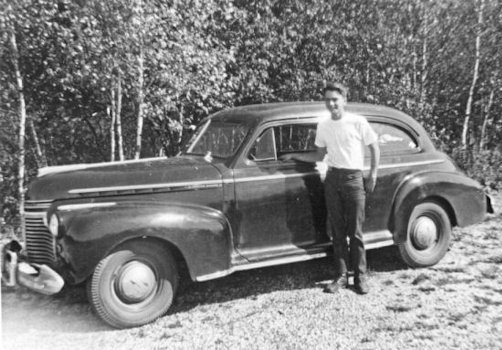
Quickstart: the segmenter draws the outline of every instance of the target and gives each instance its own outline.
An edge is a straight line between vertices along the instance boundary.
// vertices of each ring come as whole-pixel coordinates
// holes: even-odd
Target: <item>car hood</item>
[[[221,181],[221,175],[215,166],[198,157],[176,157],[172,158],[160,158],[131,161],[73,165],[50,167],[40,169],[38,177],[29,184],[26,199],[30,201],[46,201],[58,199],[77,198],[84,196],[97,196],[101,194],[111,194],[130,193],[136,190],[167,189],[172,186],[189,185],[193,183],[216,182]]]

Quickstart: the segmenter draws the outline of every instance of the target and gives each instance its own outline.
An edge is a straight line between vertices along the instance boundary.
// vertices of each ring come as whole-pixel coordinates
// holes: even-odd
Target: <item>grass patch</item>
[[[495,230],[488,230],[490,231],[486,232],[483,238],[485,240],[496,240],[500,238],[499,232]]]
[[[372,328],[375,333],[384,332],[395,333],[399,333],[409,331],[413,331],[416,329],[410,325],[386,325],[384,326]]]
[[[473,278],[456,278],[448,276],[449,277],[440,278],[436,280],[432,283],[437,286],[440,287],[448,285],[457,284],[469,284],[476,280]]]
[[[486,297],[478,296],[474,296],[475,301],[481,304],[485,305],[489,305],[498,306],[502,305],[502,301],[494,300],[490,298]]]
[[[482,271],[481,270],[481,274],[484,278],[491,279],[496,279],[499,277],[500,273],[500,271],[498,267],[496,266],[492,266]]]
[[[393,312],[406,312],[410,311],[416,307],[418,306],[408,305],[388,305],[387,307],[386,305],[386,309]]]
[[[178,319],[176,322],[168,325],[167,327],[171,329],[179,328],[183,327],[180,321]]]
[[[431,285],[429,286],[420,286],[418,289],[422,292],[427,293],[432,292],[436,290],[436,287]]]
[[[491,256],[484,260],[483,262],[489,263],[502,264],[502,255],[493,255],[495,256]]]
[[[448,316],[449,324],[455,324],[461,321],[463,321],[468,314],[469,313],[455,313]]]
[[[412,282],[413,285],[417,285],[426,281],[430,279],[430,277],[423,273],[422,273],[416,277]]]
[[[434,330],[439,329],[439,326],[436,324],[426,323],[419,321],[417,322],[415,322],[415,329],[426,330],[431,331],[429,330]]]
[[[427,340],[431,341],[435,339],[434,338],[432,335],[424,334],[418,334],[414,337],[421,340]]]
[[[434,268],[432,269],[439,272],[452,273],[465,273],[466,271],[466,267],[456,266],[454,267],[440,267]]]

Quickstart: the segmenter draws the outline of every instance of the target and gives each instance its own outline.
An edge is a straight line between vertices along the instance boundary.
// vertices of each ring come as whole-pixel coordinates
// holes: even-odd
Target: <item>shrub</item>
[[[465,171],[468,176],[478,181],[487,189],[494,190],[498,190],[502,188],[502,155],[501,151],[497,149],[493,150],[473,150],[458,148],[454,148],[451,155],[461,169]]]

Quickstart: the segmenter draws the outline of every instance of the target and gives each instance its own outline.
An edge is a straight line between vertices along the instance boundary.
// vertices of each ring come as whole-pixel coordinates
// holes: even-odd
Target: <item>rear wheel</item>
[[[88,293],[90,302],[96,312],[105,322],[114,327],[119,328],[135,327],[151,322],[166,313],[173,301],[178,285],[178,275],[176,263],[169,251],[157,243],[150,241],[136,241],[125,244],[99,262],[88,285]]]
[[[416,206],[413,210],[408,221],[406,238],[403,242],[399,244],[399,250],[402,258],[410,267],[424,267],[433,265],[440,261],[447,252],[451,239],[451,225],[448,214],[440,205],[434,202],[425,202]]]

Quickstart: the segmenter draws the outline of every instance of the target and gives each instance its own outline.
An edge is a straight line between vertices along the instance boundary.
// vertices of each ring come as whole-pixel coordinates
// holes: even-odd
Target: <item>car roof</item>
[[[322,100],[321,102],[291,102],[271,103],[241,106],[227,109],[213,114],[209,118],[227,123],[243,123],[253,128],[265,123],[282,120],[287,120],[308,118],[316,119],[323,116],[329,116],[329,112],[326,108],[325,104]],[[427,150],[433,150],[434,146],[427,132],[420,123],[410,116],[396,109],[387,106],[362,103],[347,103],[346,110],[353,113],[368,117],[376,117],[380,120],[386,120],[398,124],[405,125],[412,130],[415,136],[419,138],[422,149]]]
[[[324,102],[281,102],[279,103],[270,103],[241,106],[227,109],[214,114],[209,118],[221,120],[227,122],[245,122],[254,124],[277,120],[305,117],[319,117],[328,113]],[[393,108],[380,105],[376,105],[363,103],[348,103],[346,107],[347,111],[366,116],[383,116],[392,119],[402,121],[416,129],[421,129],[421,127],[413,118],[406,114]]]

